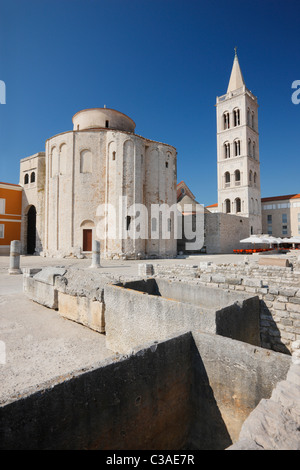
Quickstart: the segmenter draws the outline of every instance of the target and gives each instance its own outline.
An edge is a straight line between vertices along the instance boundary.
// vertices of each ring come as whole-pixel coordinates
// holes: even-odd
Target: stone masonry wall
[[[235,264],[213,265],[206,263],[200,263],[200,265],[177,265],[172,266],[154,265],[154,277],[164,277],[172,279],[188,280],[193,283],[241,292],[253,293],[259,295],[261,307],[260,318],[261,346],[279,352],[290,354],[292,342],[300,339],[300,273],[294,271],[292,266],[284,268],[276,266],[261,266],[254,264],[239,263]]]

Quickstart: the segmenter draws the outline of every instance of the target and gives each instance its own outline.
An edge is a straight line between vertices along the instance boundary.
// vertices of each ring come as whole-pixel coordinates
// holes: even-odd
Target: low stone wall
[[[294,272],[292,267],[286,268],[275,266],[263,266],[242,264],[212,265],[203,263],[202,267],[195,265],[186,266],[178,265],[170,267],[157,264],[154,265],[154,277],[175,280],[187,281],[194,285],[202,285],[208,287],[216,287],[238,293],[242,292],[259,296],[260,301],[260,323],[261,345],[266,348],[285,353],[290,354],[292,342],[300,339],[300,275]]]
[[[176,335],[182,331],[202,331],[229,337],[255,345],[260,345],[259,326],[259,300],[257,296],[227,292],[220,289],[208,289],[202,286],[195,286],[188,283],[179,283],[158,279],[149,279],[145,281],[140,280],[112,285],[107,284],[104,289],[106,336],[107,347],[115,352],[126,354],[130,353],[137,345],[156,340],[162,340],[172,334]]]

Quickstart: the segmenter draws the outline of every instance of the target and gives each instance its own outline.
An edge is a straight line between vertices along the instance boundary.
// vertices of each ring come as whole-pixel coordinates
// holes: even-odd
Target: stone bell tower
[[[261,201],[258,120],[258,107],[257,98],[246,88],[235,47],[235,55],[228,87],[226,94],[217,98],[216,108],[217,120],[217,148],[218,170],[218,208],[219,212],[239,215],[250,219],[250,234],[261,234]]]

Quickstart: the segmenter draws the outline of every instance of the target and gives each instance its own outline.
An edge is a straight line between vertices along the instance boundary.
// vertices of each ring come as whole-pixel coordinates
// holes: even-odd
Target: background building
[[[300,236],[300,194],[292,194],[294,195],[289,195],[265,198],[261,199],[262,207],[262,221],[263,233],[283,238],[289,237]]]
[[[18,185],[6,183],[0,183],[0,254],[9,254],[11,241],[16,240],[20,240],[21,232],[22,201],[22,187]]]

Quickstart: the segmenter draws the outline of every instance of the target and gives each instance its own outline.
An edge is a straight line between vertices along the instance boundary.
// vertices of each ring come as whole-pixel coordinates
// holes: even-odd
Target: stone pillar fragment
[[[10,259],[9,274],[22,274],[22,272],[20,268],[20,261],[21,245],[20,241],[16,240],[15,240],[11,242],[10,251]]]
[[[101,267],[100,262],[100,242],[96,240],[93,240],[92,245],[92,261],[91,268],[97,268]]]

